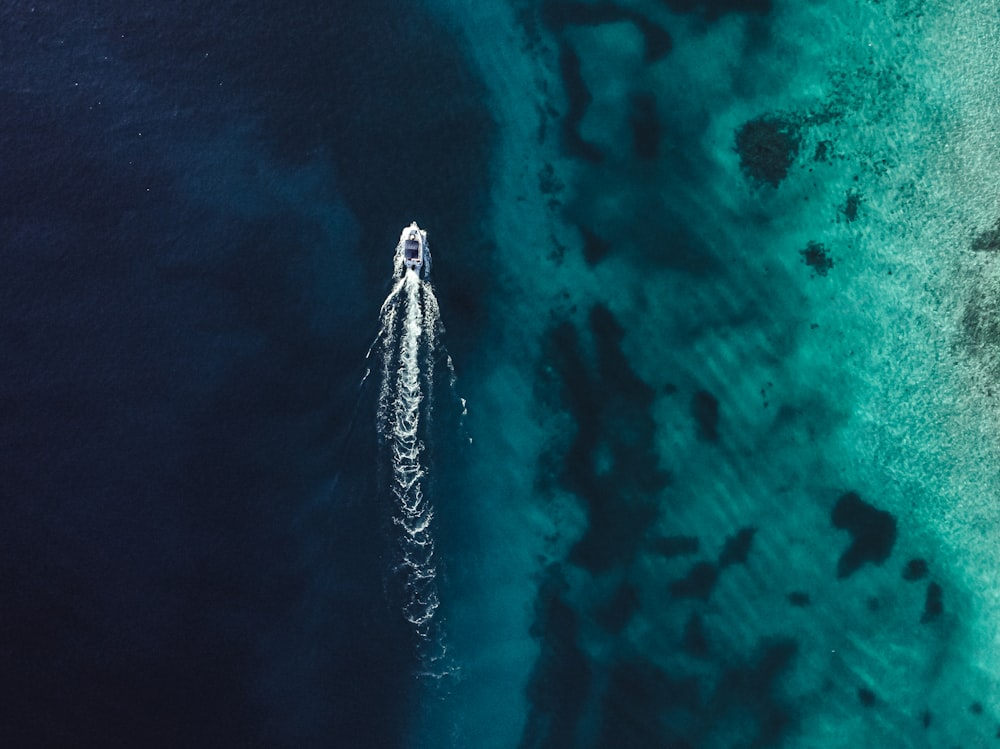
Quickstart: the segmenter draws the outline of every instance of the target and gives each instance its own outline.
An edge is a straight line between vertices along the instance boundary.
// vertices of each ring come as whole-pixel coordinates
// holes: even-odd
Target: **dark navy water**
[[[2,470],[0,669],[4,686],[0,739],[3,746],[398,746],[413,659],[408,631],[386,604],[373,482],[375,444],[371,420],[350,434],[347,429],[399,227],[416,215],[442,232],[460,237],[486,186],[482,167],[491,126],[477,87],[431,18],[393,3],[49,3],[14,3],[1,12],[0,220],[2,224],[0,435]],[[456,150],[464,157],[450,169],[438,168]]]

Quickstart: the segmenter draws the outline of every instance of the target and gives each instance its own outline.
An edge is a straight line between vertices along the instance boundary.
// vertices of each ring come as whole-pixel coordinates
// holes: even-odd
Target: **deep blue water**
[[[374,440],[369,423],[344,441],[399,226],[414,216],[458,237],[485,188],[483,164],[491,126],[477,87],[431,17],[390,2],[290,3],[16,3],[0,11],[2,214],[0,437],[2,468],[0,668],[4,685],[0,742],[5,746],[398,746],[413,656],[408,632],[384,601],[377,509],[372,499]],[[462,164],[444,172],[434,167],[455,150],[463,154]]]

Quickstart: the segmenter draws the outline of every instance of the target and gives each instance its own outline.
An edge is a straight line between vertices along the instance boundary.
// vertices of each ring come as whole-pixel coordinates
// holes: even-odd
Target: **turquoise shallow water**
[[[458,490],[439,510],[443,604],[455,673],[429,690],[413,745],[495,747],[988,746],[1000,737],[997,622],[996,324],[997,108],[999,16],[991,3],[844,0],[812,4],[515,2],[509,7],[440,3],[489,88],[500,135],[491,173],[492,203],[481,227],[499,258],[484,281],[494,327],[460,368],[470,407],[471,446],[463,464],[443,469]]]

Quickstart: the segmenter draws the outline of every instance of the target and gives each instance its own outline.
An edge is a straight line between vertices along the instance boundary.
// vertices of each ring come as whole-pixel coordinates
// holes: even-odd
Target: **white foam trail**
[[[388,471],[393,503],[392,514],[400,554],[397,562],[403,589],[402,613],[425,645],[422,650],[426,666],[433,666],[426,661],[440,661],[445,650],[440,624],[434,620],[439,604],[434,542],[432,528],[434,512],[426,487],[428,472],[426,455],[433,409],[434,363],[443,330],[438,302],[429,282],[404,266],[401,242],[394,257],[394,284],[380,311],[380,331],[366,358],[379,346],[382,354],[381,371],[382,379],[377,414],[381,452]],[[450,355],[447,359],[451,386],[456,380]]]
[[[429,395],[433,374],[430,368],[433,335],[425,335],[425,311],[420,299],[421,283],[415,272],[410,269],[404,277],[404,301],[405,311],[394,397],[394,412],[391,426],[394,476],[393,489],[399,511],[393,520],[403,531],[403,563],[407,569],[407,599],[404,605],[404,616],[416,626],[419,634],[427,634],[424,630],[438,606],[433,540],[430,531],[433,510],[423,491],[424,468],[420,459],[425,446],[420,438],[421,402]],[[425,391],[422,385],[425,378],[428,386]],[[427,368],[422,372],[422,362]]]

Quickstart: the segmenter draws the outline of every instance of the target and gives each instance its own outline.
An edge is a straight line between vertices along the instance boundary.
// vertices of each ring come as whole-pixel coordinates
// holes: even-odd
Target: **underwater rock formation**
[[[734,535],[727,538],[723,549],[719,557],[718,564],[721,569],[734,564],[741,564],[746,563],[757,529],[753,527],[747,527],[741,529]]]
[[[904,580],[912,582],[923,579],[928,575],[929,569],[926,560],[920,558],[916,558],[908,561],[903,571],[902,576]]]
[[[850,576],[866,563],[880,565],[890,556],[897,534],[897,520],[887,511],[880,510],[862,500],[856,492],[849,492],[841,496],[833,510],[831,519],[834,526],[851,534],[851,543],[838,560],[837,573],[838,578],[845,578]]]
[[[705,390],[699,390],[693,395],[691,406],[691,413],[697,425],[700,438],[707,441],[714,441],[718,440],[719,403],[716,397]]]
[[[939,617],[944,611],[943,604],[943,588],[937,583],[932,581],[928,585],[926,595],[924,610],[921,619],[921,623],[928,623],[933,621]]]
[[[755,181],[777,187],[786,177],[798,154],[800,143],[797,126],[791,121],[777,116],[765,116],[747,122],[736,133],[736,147],[740,157],[741,166],[747,175]]]
[[[813,241],[809,241],[806,248],[800,252],[806,265],[813,269],[817,275],[826,276],[828,272],[833,266],[833,260],[830,258],[824,245],[818,242]]]

